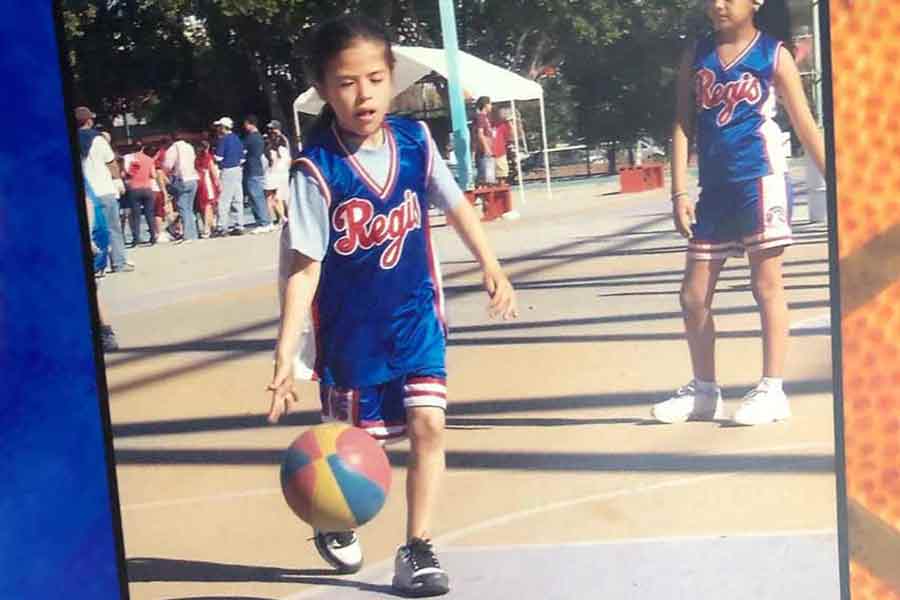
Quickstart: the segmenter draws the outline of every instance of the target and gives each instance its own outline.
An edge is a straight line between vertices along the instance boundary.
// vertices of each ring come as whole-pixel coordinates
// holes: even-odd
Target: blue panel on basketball
[[[286,452],[282,465],[282,477],[289,477],[312,462],[311,458],[304,452],[295,448],[291,447]]]
[[[372,519],[380,510],[384,504],[386,498],[384,492],[379,485],[363,475],[348,468],[339,455],[330,455],[327,460],[350,509],[352,511],[358,525],[362,525]]]

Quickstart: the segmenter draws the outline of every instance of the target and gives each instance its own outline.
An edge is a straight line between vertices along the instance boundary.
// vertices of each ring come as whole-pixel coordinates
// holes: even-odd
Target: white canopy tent
[[[459,51],[459,67],[463,89],[468,97],[489,96],[493,102],[511,102],[512,108],[514,141],[518,149],[518,115],[514,105],[516,101],[539,100],[544,162],[548,195],[551,194],[550,174],[547,143],[545,110],[542,87],[537,83],[464,52]],[[446,78],[448,71],[445,51],[441,49],[394,45],[393,49],[396,59],[394,74],[395,93],[401,93],[430,73],[435,72]],[[318,114],[324,103],[312,86],[296,99],[293,106],[296,132],[300,132],[298,113]],[[517,152],[520,200],[524,202],[524,187],[521,166],[520,153]]]

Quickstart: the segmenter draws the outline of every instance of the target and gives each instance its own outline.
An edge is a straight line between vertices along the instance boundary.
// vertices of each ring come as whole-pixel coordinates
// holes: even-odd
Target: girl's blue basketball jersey
[[[782,132],[774,120],[776,112],[776,96],[774,86],[774,78],[782,42],[758,31],[755,37],[745,50],[728,64],[724,64],[718,55],[714,34],[702,39],[697,45],[693,65],[697,118],[697,140],[701,187],[714,187],[729,183],[758,178],[773,174],[786,172],[787,166],[782,144]]]
[[[334,126],[317,133],[305,147],[296,165],[315,178],[328,206],[330,236],[312,309],[316,374],[323,383],[349,387],[377,385],[407,374],[422,373],[439,374],[444,372],[445,334],[440,276],[430,236],[426,187],[434,159],[429,132],[423,123],[389,116],[385,124],[385,141],[392,157],[385,187],[373,179],[343,142]]]

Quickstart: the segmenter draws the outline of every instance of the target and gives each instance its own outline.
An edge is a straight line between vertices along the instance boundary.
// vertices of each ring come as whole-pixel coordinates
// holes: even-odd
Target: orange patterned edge
[[[900,421],[900,259],[900,232],[900,160],[900,105],[900,3],[895,0],[856,0],[852,9],[839,1],[830,2],[832,75],[836,157],[839,256],[841,269],[843,404],[850,557],[850,586],[853,600],[900,600]]]

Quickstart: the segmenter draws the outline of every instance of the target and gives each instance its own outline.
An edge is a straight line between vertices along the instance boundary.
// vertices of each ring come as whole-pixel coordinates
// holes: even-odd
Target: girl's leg
[[[280,196],[276,194],[275,197],[275,207],[276,213],[278,217],[278,222],[281,223],[285,222],[286,218],[284,204],[284,202]]]
[[[782,277],[783,248],[774,248],[761,251],[750,256],[752,291],[760,310],[763,348],[763,377],[758,385],[746,395],[744,401],[734,414],[734,422],[744,425],[760,425],[788,419],[791,415],[790,405],[784,392],[782,379],[789,332],[788,312]]]
[[[207,204],[204,210],[204,234],[208,237],[211,233],[213,229],[214,225],[213,214],[213,210],[212,203],[207,203]]]
[[[275,194],[273,190],[268,190],[264,193],[266,194],[267,205],[269,213],[269,218],[270,222],[274,222],[276,216],[275,199]]]
[[[410,462],[408,467],[406,484],[407,504],[407,539],[417,538],[426,539],[430,525],[438,487],[445,468],[444,441],[445,411],[439,407],[412,407],[407,410],[408,431],[411,444]]]
[[[695,379],[707,382],[715,382],[715,328],[711,307],[717,281],[725,261],[721,259],[709,261],[688,258],[680,298],[692,365]]]
[[[783,373],[789,333],[789,319],[782,274],[784,248],[774,248],[755,253],[750,256],[751,282],[754,297],[760,309],[763,349],[763,376],[769,378],[781,378]]]
[[[436,406],[417,406],[407,408],[407,426],[411,444],[410,462],[407,471],[406,489],[407,495],[407,543],[398,549],[392,587],[408,595],[440,595],[449,591],[449,579],[435,555],[428,535],[440,481],[445,469],[444,440],[445,414],[444,409]]]
[[[679,423],[689,420],[715,420],[723,415],[721,393],[715,382],[715,329],[711,306],[716,284],[725,259],[707,260],[697,260],[688,256],[680,297],[694,378],[691,384],[678,389],[676,393],[668,399],[653,405],[651,415],[658,421],[666,423]]]

